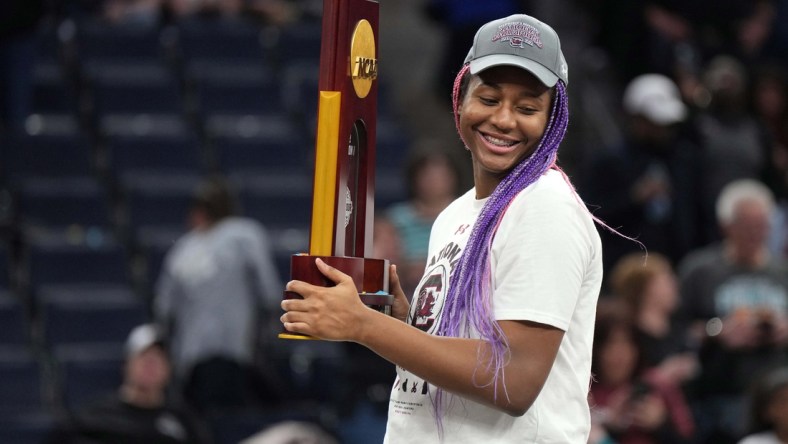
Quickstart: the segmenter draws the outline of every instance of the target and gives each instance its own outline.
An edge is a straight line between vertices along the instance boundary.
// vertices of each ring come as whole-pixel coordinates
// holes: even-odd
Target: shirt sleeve
[[[525,320],[550,325],[566,331],[571,320],[587,274],[594,255],[599,254],[593,241],[596,231],[584,207],[572,194],[554,186],[542,186],[525,190],[515,197],[503,219],[493,242],[494,292],[494,312],[497,320]]]

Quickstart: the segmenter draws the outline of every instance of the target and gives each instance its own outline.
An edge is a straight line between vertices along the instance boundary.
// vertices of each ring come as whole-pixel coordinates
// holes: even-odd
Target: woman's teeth
[[[493,137],[488,135],[484,135],[485,140],[494,145],[504,147],[509,147],[514,145],[518,142],[516,141],[506,140]]]

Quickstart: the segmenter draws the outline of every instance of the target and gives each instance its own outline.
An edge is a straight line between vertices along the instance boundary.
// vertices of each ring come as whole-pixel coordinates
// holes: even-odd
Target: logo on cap
[[[514,47],[524,48],[525,44],[542,48],[543,44],[541,40],[539,30],[529,24],[521,22],[515,22],[503,24],[499,26],[498,31],[492,38],[493,43],[494,41],[509,42]]]

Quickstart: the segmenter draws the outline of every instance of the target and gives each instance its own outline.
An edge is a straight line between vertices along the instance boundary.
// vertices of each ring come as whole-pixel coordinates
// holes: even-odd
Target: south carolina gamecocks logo
[[[448,276],[447,269],[443,264],[437,264],[430,270],[425,275],[417,287],[416,297],[410,312],[408,322],[415,327],[426,332],[432,332],[443,306],[444,298],[444,293],[446,286],[446,280]]]

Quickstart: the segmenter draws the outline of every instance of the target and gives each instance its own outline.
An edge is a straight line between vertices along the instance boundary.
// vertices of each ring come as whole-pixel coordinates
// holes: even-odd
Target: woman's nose
[[[514,114],[511,109],[505,106],[499,106],[493,113],[490,120],[493,125],[497,128],[501,130],[506,131],[513,129],[515,125],[515,121]]]

